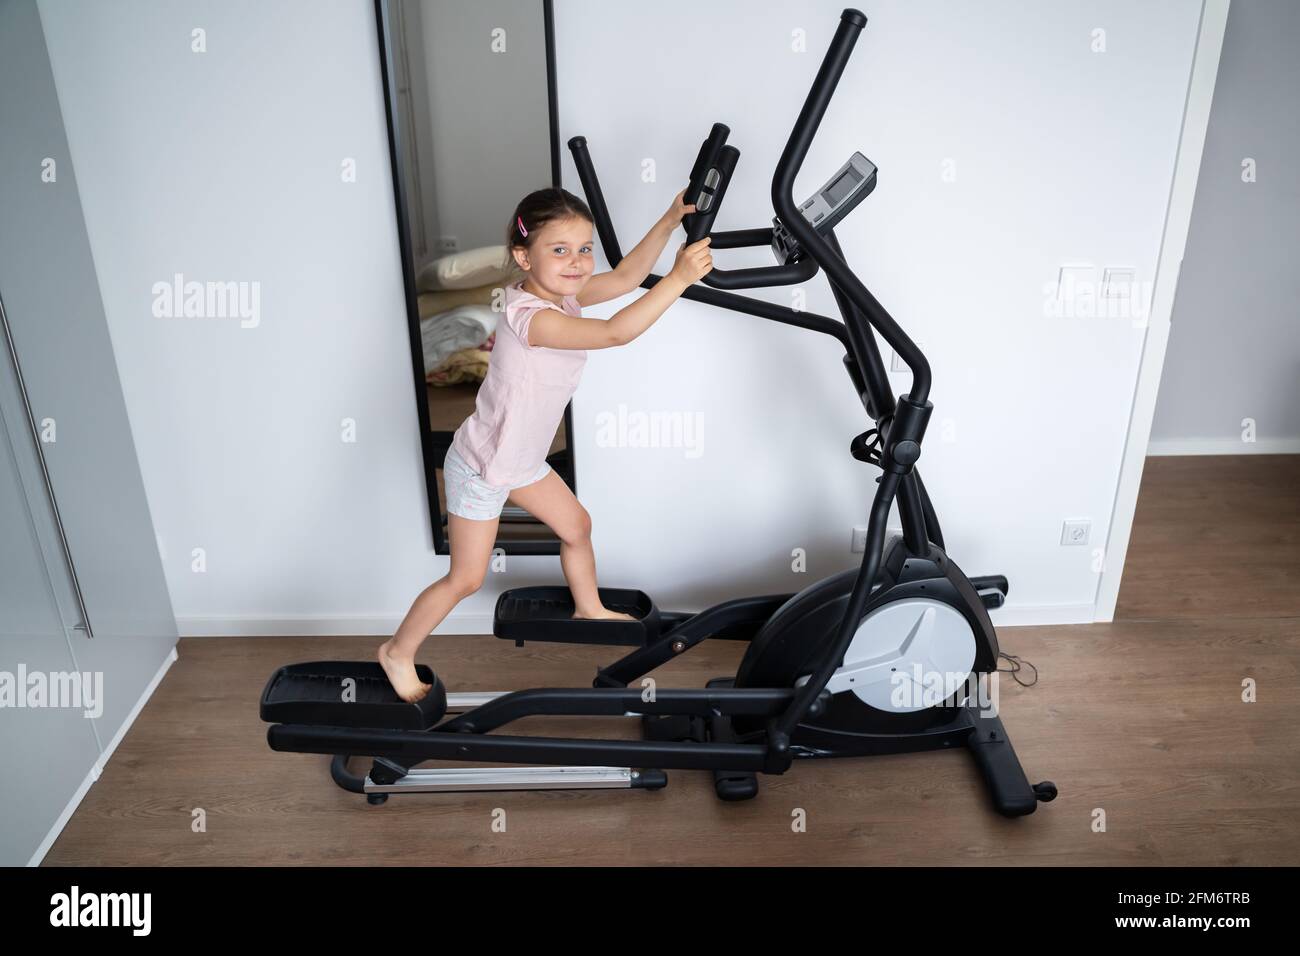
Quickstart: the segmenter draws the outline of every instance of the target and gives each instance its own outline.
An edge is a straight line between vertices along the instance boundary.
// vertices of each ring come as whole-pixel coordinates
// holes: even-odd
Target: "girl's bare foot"
[[[620,620],[635,621],[639,619],[623,612],[618,612],[602,607],[598,612],[588,615],[582,614],[575,611],[572,619],[611,620]]]
[[[423,682],[418,677],[413,656],[402,656],[393,645],[391,640],[381,645],[377,653],[377,657],[396,693],[405,701],[415,703],[427,695],[431,689],[431,685]]]

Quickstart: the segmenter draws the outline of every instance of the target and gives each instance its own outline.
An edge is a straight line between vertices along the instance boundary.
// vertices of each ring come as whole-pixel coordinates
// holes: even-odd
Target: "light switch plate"
[[[1089,289],[1094,280],[1095,266],[1088,264],[1062,265],[1059,270],[1057,296],[1058,301],[1062,301],[1071,295],[1077,296],[1083,291]]]
[[[1103,270],[1102,291],[1102,297],[1110,299],[1126,299],[1131,298],[1131,291],[1136,278],[1136,270],[1131,267],[1108,267]]]

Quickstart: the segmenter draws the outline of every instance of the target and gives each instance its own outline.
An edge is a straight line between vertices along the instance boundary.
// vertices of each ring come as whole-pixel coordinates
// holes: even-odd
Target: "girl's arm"
[[[711,239],[707,237],[687,247],[679,248],[673,270],[642,296],[607,320],[576,317],[552,308],[535,313],[528,327],[529,345],[560,349],[593,350],[628,344],[650,327],[687,288],[713,268],[708,247]]]
[[[695,205],[682,203],[685,192],[684,188],[675,198],[671,207],[641,240],[612,271],[592,276],[577,297],[579,304],[584,307],[601,303],[627,294],[636,289],[646,279],[673,232],[685,216],[695,210]]]

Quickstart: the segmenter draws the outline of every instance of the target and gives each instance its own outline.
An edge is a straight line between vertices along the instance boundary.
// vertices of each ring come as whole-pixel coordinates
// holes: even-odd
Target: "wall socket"
[[[455,253],[458,249],[458,241],[456,237],[438,237],[435,244],[438,252],[442,254]]]
[[[1081,546],[1089,544],[1091,524],[1090,519],[1066,519],[1063,523],[1062,529],[1061,544],[1065,546]]]

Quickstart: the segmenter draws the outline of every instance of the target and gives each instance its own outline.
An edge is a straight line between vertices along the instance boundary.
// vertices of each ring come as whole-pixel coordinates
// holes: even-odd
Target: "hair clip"
[[[522,222],[522,219],[517,215],[517,221],[519,230],[522,236],[526,238],[528,233]]]

